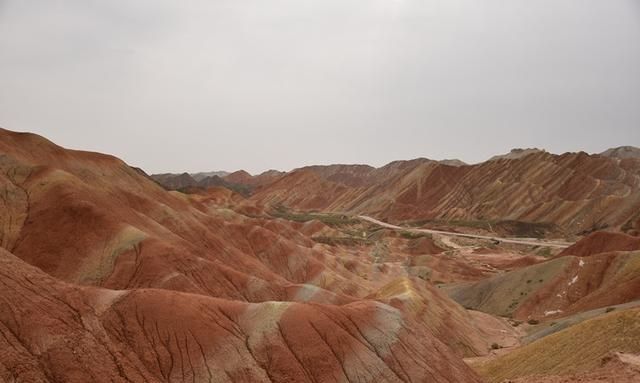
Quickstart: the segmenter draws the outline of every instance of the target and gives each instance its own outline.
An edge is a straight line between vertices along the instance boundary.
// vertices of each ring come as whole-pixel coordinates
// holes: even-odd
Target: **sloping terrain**
[[[188,173],[177,174],[167,173],[157,174],[151,175],[151,178],[157,182],[161,185],[169,190],[180,190],[198,186],[198,182],[202,180],[203,178],[197,180]]]
[[[0,316],[0,377],[5,381],[53,381],[76,382],[99,381],[209,381],[232,382],[263,381],[356,381],[369,382],[432,381],[437,382],[478,381],[474,374],[439,341],[405,322],[397,310],[379,303],[365,301],[342,306],[328,306],[274,302],[250,304],[157,289],[109,290],[75,286],[57,281],[0,249],[0,284],[4,291]]]
[[[546,321],[533,326],[528,327],[525,335],[520,339],[522,344],[528,344],[552,334],[556,333],[582,322],[607,314],[611,312],[640,307],[640,300],[620,304],[584,311],[569,315],[561,318],[557,318],[551,321]]]
[[[622,147],[612,148],[607,150],[601,153],[600,155],[607,157],[617,158],[621,159],[630,158],[640,158],[640,148],[635,147],[631,146],[620,146]]]
[[[636,360],[639,356],[631,354],[611,353],[613,354],[602,359],[602,366],[594,370],[584,373],[578,373],[570,375],[540,375],[508,380],[508,381],[514,383],[594,383],[608,382],[623,383],[635,383],[640,381],[640,369]],[[628,363],[633,357],[634,363]]]
[[[477,282],[448,286],[447,290],[452,298],[464,306],[496,315],[513,317],[521,320],[554,318],[592,309],[625,303],[640,299],[640,251],[609,251],[618,249],[625,250],[636,242],[634,238],[622,234],[608,233],[597,233],[589,236],[563,252],[559,257],[545,262],[522,268]],[[600,250],[608,251],[591,254]],[[581,255],[579,257],[563,253]]]
[[[187,173],[177,174],[166,173],[164,174],[156,174],[149,176],[155,181],[166,189],[192,193],[214,187],[224,187],[237,192],[248,197],[252,192],[252,188],[247,185],[229,182],[222,177],[216,174],[209,175],[196,178]]]
[[[562,251],[558,256],[573,255],[581,257],[587,257],[596,254],[615,251],[629,251],[640,250],[640,237],[632,236],[621,233],[609,232],[595,232],[573,245]]]
[[[374,299],[377,291],[400,276],[425,284],[419,276],[408,276],[402,256],[389,251],[387,246],[404,249],[413,238],[379,238],[353,244],[353,234],[344,234],[368,228],[341,228],[341,221],[300,221],[271,217],[257,206],[241,205],[242,197],[227,189],[216,187],[191,194],[167,191],[143,174],[111,156],[63,149],[39,136],[2,130],[0,134],[1,256],[2,309],[0,313],[0,377],[7,381],[363,381],[396,381],[477,382],[477,376],[461,361],[462,354],[480,355],[490,347],[481,341],[481,329],[462,322],[441,331],[447,317],[464,315],[464,310],[444,295],[426,288],[415,290],[429,299],[437,295],[439,308],[424,305],[419,317],[404,307],[394,308],[387,295]],[[415,251],[441,251],[437,245],[424,242]],[[348,241],[335,244],[330,240],[347,235]],[[434,324],[420,319],[424,316],[432,319]],[[458,340],[449,346],[448,336]]]
[[[222,178],[230,174],[228,173],[230,172],[222,171],[213,171],[209,172],[203,172],[193,173],[189,174],[197,181],[200,181],[205,178],[210,177],[217,176]]]
[[[454,285],[447,288],[449,295],[464,307],[489,313],[500,316],[520,319],[529,317],[529,312],[519,312],[519,308],[526,305],[528,300],[550,283],[559,278],[571,262],[571,258],[563,258],[527,267],[470,284]]]
[[[168,190],[176,190],[190,193],[199,192],[215,187],[224,187],[234,191],[245,196],[249,196],[258,189],[273,182],[285,173],[274,170],[269,170],[253,177],[248,173],[244,171],[239,171],[232,173],[218,171],[212,172],[206,172],[191,174],[186,173],[178,174],[169,173],[159,174],[154,174],[149,176],[154,180]]]
[[[508,220],[532,223],[557,224],[572,235],[608,227],[618,228],[636,216],[640,208],[640,159],[632,158],[622,159],[582,153],[551,154],[541,151],[525,151],[516,156],[500,158],[475,165],[452,166],[424,159],[395,162],[377,169],[362,165],[338,165],[309,167],[290,172],[251,197],[256,203],[266,205],[281,205],[300,210],[320,210],[369,215],[391,223],[415,220],[472,220],[477,221]]]
[[[499,233],[516,236],[561,236],[566,228],[594,228],[574,224],[577,217],[601,218],[598,224],[637,219],[637,211],[627,215],[636,198],[636,160],[574,154],[555,156],[539,151],[473,166],[422,159],[395,162],[383,167],[340,165],[303,168],[287,174],[271,171],[255,177],[245,173],[167,176],[164,182],[197,182],[181,192],[167,190],[141,171],[109,155],[64,149],[37,135],[0,130],[0,377],[0,381],[132,381],[400,382],[480,382],[478,376],[461,359],[509,354],[527,339],[515,320],[539,319],[551,330],[538,332],[540,342],[563,332],[549,321],[560,320],[565,332],[589,322],[574,315],[640,299],[640,255],[636,236],[596,232],[559,254],[534,242],[528,245],[490,241]],[[420,218],[412,225],[437,224],[448,229],[486,233],[489,239],[451,237],[443,234],[385,228],[349,214],[361,209],[397,219]],[[233,181],[255,193],[249,198],[228,185]],[[472,182],[474,192],[463,198],[457,188]],[[537,373],[565,374],[542,365]],[[546,213],[531,205],[553,204]],[[593,374],[591,365],[574,373]],[[595,200],[601,209],[588,213]],[[557,217],[559,205],[569,209]],[[597,184],[587,192],[579,188]]]
[[[497,160],[506,159],[512,160],[513,159],[519,159],[525,157],[529,155],[543,152],[544,151],[536,148],[529,148],[525,149],[519,148],[514,148],[509,153],[500,155],[496,155],[490,158],[489,161],[493,161]]]
[[[446,296],[436,288],[428,285],[423,286],[405,278],[401,278],[384,286],[371,297],[384,302],[406,313],[418,322],[429,323],[428,329],[438,338],[443,340],[455,352],[464,357],[486,355],[491,346],[497,339],[510,338],[511,342],[517,343],[517,332],[507,321],[477,312],[470,312],[459,306],[452,306]]]
[[[598,376],[605,381],[634,382],[640,375],[640,371],[635,363],[624,363],[625,360],[633,360],[633,355],[640,353],[640,309],[630,309],[587,321],[563,331],[546,337],[512,352],[475,367],[490,382],[501,382],[506,379],[523,378],[523,382],[554,381],[597,381]],[[606,370],[604,377],[602,369],[613,358],[621,358],[613,352],[622,353],[622,363]],[[564,377],[564,380],[560,380],[552,376]],[[550,376],[547,380],[540,376]],[[613,378],[618,373],[617,379]]]

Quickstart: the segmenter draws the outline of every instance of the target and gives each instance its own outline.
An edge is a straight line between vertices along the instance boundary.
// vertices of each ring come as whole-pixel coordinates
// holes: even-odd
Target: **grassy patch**
[[[432,219],[427,220],[408,221],[401,224],[410,227],[421,227],[427,225],[442,225],[464,227],[480,229],[491,231],[491,222],[487,220],[452,220]]]
[[[548,247],[542,247],[538,252],[537,250],[536,255],[541,256],[547,258],[553,255],[551,249]]]
[[[401,231],[400,234],[401,237],[409,240],[423,238],[425,237],[431,239],[432,235],[428,233],[424,233],[408,231]]]
[[[326,244],[332,246],[339,246],[337,245],[345,246],[349,246],[370,245],[371,241],[367,239],[363,238],[353,237],[337,237],[321,236],[312,237],[312,240],[318,243]]]
[[[291,211],[281,205],[277,205],[269,214],[274,217],[297,222],[306,222],[314,220],[320,221],[329,226],[339,226],[355,224],[361,222],[357,219],[344,214],[319,212],[297,212]]]
[[[516,237],[539,238],[544,238],[549,233],[557,232],[559,229],[555,224],[542,222],[530,222],[511,220],[505,220],[503,221],[492,222],[494,229],[498,231],[502,231]]]

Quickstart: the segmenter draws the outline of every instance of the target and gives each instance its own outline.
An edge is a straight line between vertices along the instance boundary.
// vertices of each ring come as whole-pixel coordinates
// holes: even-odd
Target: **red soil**
[[[441,343],[429,334],[405,322],[396,310],[376,302],[360,302],[344,306],[329,306],[287,303],[249,304],[163,290],[147,289],[120,291],[75,286],[58,281],[0,249],[0,285],[4,291],[0,316],[0,344],[3,380],[84,382],[91,381],[206,381],[222,375],[229,381],[331,381],[344,379],[354,381],[390,381],[478,382],[477,377]]]
[[[0,131],[0,166],[1,214],[0,285],[3,292],[0,307],[0,380],[87,382],[92,381],[202,381],[223,376],[228,381],[397,381],[474,382],[479,380],[443,339],[460,331],[459,339],[465,341],[479,330],[453,326],[445,334],[406,312],[377,301],[362,300],[404,270],[396,264],[373,265],[367,248],[342,249],[317,243],[310,237],[317,233],[334,233],[323,223],[301,223],[265,218],[259,204],[245,203],[235,194],[218,188],[190,195],[166,191],[139,171],[110,156],[66,150],[34,135]],[[423,312],[441,321],[459,308],[445,296],[437,312],[426,306]]]
[[[363,166],[310,167],[284,175],[268,173],[259,184],[257,196],[248,199],[221,187],[189,193],[168,192],[142,173],[111,156],[63,149],[38,136],[0,130],[0,335],[0,381],[211,381],[384,381],[476,382],[479,378],[461,361],[461,356],[487,353],[495,336],[512,339],[511,329],[501,320],[464,310],[427,281],[479,280],[500,270],[536,263],[539,258],[485,254],[451,255],[430,238],[407,239],[400,235],[383,235],[372,245],[366,239],[338,245],[317,238],[339,238],[352,231],[359,237],[363,227],[332,227],[315,220],[305,223],[276,219],[265,213],[280,202],[300,208],[372,211],[395,218],[434,217],[514,216],[534,220],[542,217],[565,224],[586,211],[590,196],[608,201],[603,208],[616,220],[623,216],[610,211],[632,203],[632,197],[610,197],[627,186],[628,177],[609,177],[619,169],[606,158],[593,163],[588,155],[554,156],[539,153],[505,165],[503,160],[475,166],[452,167],[425,160],[395,162],[379,169]],[[575,262],[554,283],[556,288],[569,282],[579,267],[580,277],[560,304],[567,312],[629,299],[640,287],[634,273],[615,273],[631,264],[626,253],[592,255],[584,267]],[[545,185],[535,166],[543,166],[569,185]],[[555,191],[534,202],[522,194],[531,187],[551,188]],[[229,179],[255,186],[255,178],[239,172]],[[535,298],[555,305],[552,288]],[[500,201],[504,208],[473,203],[483,199]],[[608,186],[589,191],[594,179],[602,180]],[[609,250],[608,241],[587,245]],[[616,238],[616,250],[630,243]],[[626,171],[633,175],[635,165],[626,164]],[[526,312],[539,314],[533,305]],[[497,179],[512,186],[498,186]],[[518,180],[518,171],[528,176]],[[557,197],[565,200],[555,207]]]
[[[590,256],[594,254],[616,251],[629,251],[640,250],[640,238],[620,233],[599,231],[591,234],[570,247],[562,251],[558,256],[573,255],[583,257]]]
[[[593,229],[596,224],[618,227],[631,219],[640,208],[640,186],[637,181],[640,171],[640,160],[620,161],[616,159],[582,153],[555,155],[544,152],[538,152],[518,159],[489,161],[476,165],[450,166],[429,160],[399,161],[378,169],[360,165],[340,165],[308,167],[288,173],[272,184],[262,189],[251,198],[265,204],[276,202],[284,204],[294,209],[315,209],[366,214],[390,222],[427,219],[492,220],[510,219],[526,222],[553,223],[572,233]]]
[[[640,273],[638,257],[630,253],[622,253],[615,252],[593,255],[586,259],[574,258],[559,275],[527,299],[519,308],[515,316],[524,319],[532,317],[542,319],[548,319],[565,316],[597,308],[611,306],[633,301],[640,299]]]

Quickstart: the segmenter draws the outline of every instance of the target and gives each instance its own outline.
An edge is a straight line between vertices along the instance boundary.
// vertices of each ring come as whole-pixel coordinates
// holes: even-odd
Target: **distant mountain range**
[[[153,175],[155,180],[171,190],[220,186],[234,190],[262,205],[281,205],[300,210],[315,210],[370,214],[396,222],[424,219],[439,220],[472,220],[476,221],[509,220],[555,224],[573,233],[595,230],[606,227],[633,227],[634,222],[640,218],[640,149],[628,146],[610,149],[600,154],[568,153],[557,155],[538,149],[513,149],[510,153],[495,156],[482,163],[469,165],[457,160],[434,161],[425,158],[403,161],[395,161],[379,168],[363,165],[344,165],[308,166],[288,172],[269,171],[256,176],[240,171],[221,177],[216,176],[206,177],[198,181],[188,174]]]
[[[243,171],[239,171],[232,173],[221,171],[191,174],[187,173],[176,174],[168,173],[151,175],[151,178],[169,190],[188,191],[192,191],[214,187],[224,187],[239,193],[244,196],[248,196],[252,194],[255,188],[271,181],[285,173],[272,170],[263,173],[257,176],[252,176],[248,173]]]

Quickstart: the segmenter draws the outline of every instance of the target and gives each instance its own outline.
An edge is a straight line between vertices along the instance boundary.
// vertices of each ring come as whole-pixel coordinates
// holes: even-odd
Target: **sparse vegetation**
[[[566,375],[588,371],[601,366],[603,358],[607,357],[614,350],[619,352],[637,354],[640,350],[640,320],[640,311],[635,309],[617,312],[580,323],[531,343],[512,352],[501,356],[475,368],[487,382],[502,382],[508,379],[515,379],[519,377],[539,375]]]
[[[539,256],[541,256],[547,258],[551,256],[552,254],[552,252],[550,248],[548,247],[544,247],[535,253]]]
[[[388,246],[383,242],[385,241],[376,241],[375,244],[374,248],[372,249],[370,254],[374,261],[374,263],[380,263],[385,262],[390,252]]]
[[[535,238],[544,238],[550,233],[555,233],[562,230],[555,224],[543,222],[529,222],[513,220],[490,220],[486,219],[468,220],[452,220],[432,219],[430,220],[420,220],[404,222],[402,225],[410,227],[437,226],[442,225],[467,228],[484,230],[490,232],[494,232],[503,235],[516,237]]]
[[[431,220],[422,220],[410,221],[402,223],[402,226],[415,227],[422,227],[428,225],[442,225],[464,227],[480,229],[490,231],[492,231],[491,225],[491,221],[481,220],[447,220],[433,219]]]
[[[353,237],[336,237],[322,236],[312,237],[315,242],[320,243],[326,244],[332,246],[337,246],[339,245],[344,246],[350,246],[369,245],[373,242],[365,238]]]
[[[477,310],[500,316],[506,317],[516,312],[523,302],[526,302],[545,284],[537,281],[553,280],[567,266],[570,259],[566,258],[558,258],[507,273],[495,276],[491,279],[469,284],[464,284],[451,287],[449,295],[460,304],[472,306]],[[530,279],[532,283],[525,283]]]
[[[333,213],[305,212],[294,212],[281,205],[278,205],[269,213],[271,216],[297,222],[306,222],[314,220],[320,221],[329,226],[338,226],[356,224],[360,222],[358,219],[343,214]]]
[[[554,224],[542,222],[530,222],[511,220],[507,220],[503,221],[499,221],[491,223],[496,230],[507,233],[516,237],[544,238],[549,233],[556,232],[560,229]]]
[[[595,223],[588,229],[584,230],[577,233],[578,236],[586,236],[597,231],[606,230],[609,226],[609,224],[605,223]]]
[[[429,281],[431,276],[431,271],[429,268],[422,266],[418,266],[416,267],[409,267],[408,270],[409,275],[422,279],[422,280]]]
[[[530,325],[538,325],[540,323],[539,320],[535,319],[530,319],[526,322]]]
[[[621,227],[621,231],[626,232],[627,232],[633,229],[634,225],[634,223],[632,220],[628,220],[628,221],[624,223]]]
[[[402,238],[412,240],[410,239],[428,238],[432,238],[432,235],[428,233],[424,233],[411,231],[402,231],[401,230],[400,235]]]

